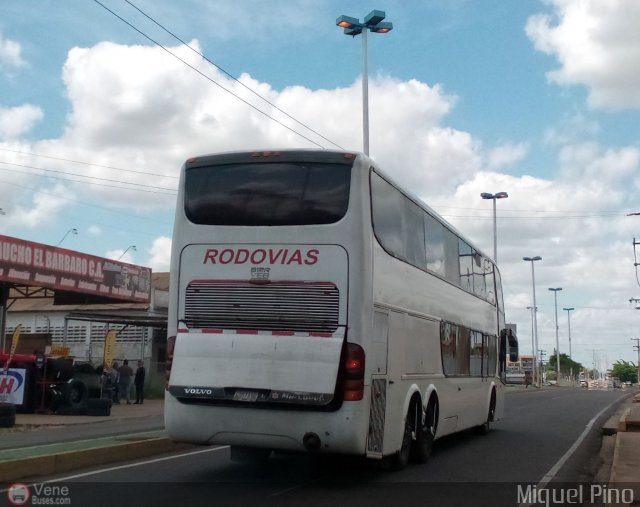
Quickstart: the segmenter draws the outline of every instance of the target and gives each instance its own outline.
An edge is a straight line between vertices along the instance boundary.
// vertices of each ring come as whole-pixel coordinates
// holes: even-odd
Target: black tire
[[[65,404],[76,408],[85,407],[88,396],[88,390],[86,384],[82,381],[78,379],[69,379],[63,386],[62,392],[64,405]]]
[[[15,418],[16,418],[15,414],[11,415],[4,415],[0,416],[0,428],[6,428],[13,427],[15,424]]]
[[[416,463],[425,463],[429,458],[432,452],[433,444],[437,430],[439,411],[436,399],[433,397],[430,399],[421,421],[420,429],[416,433],[416,438],[412,445],[411,454],[411,460]],[[416,407],[416,409],[421,410],[421,408]]]
[[[0,403],[0,417],[7,416],[15,416],[16,412],[16,407],[14,404],[8,403]]]
[[[487,435],[490,431],[491,427],[490,423],[494,421],[495,417],[496,397],[495,390],[492,390],[489,408],[486,421],[481,425],[477,427],[477,433],[481,435]]]
[[[271,453],[270,449],[257,448],[240,446],[230,446],[230,459],[235,462],[250,463],[257,463],[265,461],[268,459]]]
[[[104,409],[108,408],[110,410],[112,406],[112,400],[107,398],[88,398],[86,404],[88,409]]]
[[[78,407],[76,406],[62,405],[56,409],[56,414],[61,415],[70,415],[74,416],[81,415],[86,415],[87,411],[86,407],[82,406]]]
[[[414,405],[410,407],[405,419],[401,448],[395,454],[383,457],[381,464],[384,470],[398,471],[403,469],[408,465],[410,460],[413,441],[413,430],[415,418]]]

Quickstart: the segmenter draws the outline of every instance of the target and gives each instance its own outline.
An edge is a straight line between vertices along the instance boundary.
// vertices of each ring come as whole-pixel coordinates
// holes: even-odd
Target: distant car
[[[588,382],[585,380],[580,380],[580,386],[583,388],[588,388]]]

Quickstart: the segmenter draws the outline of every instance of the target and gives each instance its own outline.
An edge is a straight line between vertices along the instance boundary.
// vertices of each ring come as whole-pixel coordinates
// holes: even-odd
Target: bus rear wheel
[[[429,402],[419,429],[416,433],[415,439],[412,443],[411,456],[413,462],[418,463],[425,463],[429,458],[431,454],[436,433],[438,420],[438,406],[436,400],[432,397]],[[419,414],[421,409],[420,407],[415,407]]]
[[[422,433],[422,431],[415,432],[419,424],[419,419],[417,415],[421,413],[420,402],[418,400],[412,402],[406,415],[404,427],[401,447],[396,453],[384,457],[382,461],[382,468],[387,470],[398,471],[406,467],[412,459],[416,461],[421,449],[430,452],[430,445],[424,445],[429,439],[423,440],[417,435]]]

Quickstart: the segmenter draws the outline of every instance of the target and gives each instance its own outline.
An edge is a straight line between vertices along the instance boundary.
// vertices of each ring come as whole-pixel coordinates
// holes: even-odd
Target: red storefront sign
[[[52,246],[0,235],[0,282],[4,282],[43,287],[71,292],[78,292],[126,301],[146,303],[150,302],[151,269]]]

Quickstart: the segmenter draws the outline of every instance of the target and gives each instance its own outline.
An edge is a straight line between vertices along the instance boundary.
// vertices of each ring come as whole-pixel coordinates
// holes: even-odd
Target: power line
[[[66,162],[91,166],[113,170],[127,172],[144,175],[162,177],[166,178],[179,179],[177,176],[154,173],[129,169],[125,169],[112,166],[98,164],[91,162],[80,161],[64,158],[40,154],[32,152],[27,152],[0,147],[0,151],[10,152],[19,154],[51,159]]]
[[[121,184],[166,191],[171,192],[170,196],[176,194],[176,189],[143,184],[92,176],[88,176],[81,174],[49,169],[14,163],[0,161],[0,164],[3,164],[37,170],[50,173],[62,174],[70,176],[75,176],[95,180]],[[150,191],[146,190],[108,185],[102,185],[94,182],[48,176],[52,178],[80,183],[91,184],[117,188],[126,188],[130,190]],[[30,172],[20,171],[12,171],[25,174],[34,174]],[[166,192],[158,192],[154,191],[153,193],[159,193],[166,196]],[[4,168],[0,168],[0,170],[9,170]]]
[[[189,63],[149,36],[100,2],[99,0],[92,0],[113,15],[129,26],[141,35],[190,68],[212,83],[236,98],[259,113],[277,123],[291,132],[299,136],[320,148],[324,149],[324,146],[316,142],[268,114],[239,96],[216,81]]]
[[[3,183],[17,187],[55,197],[64,200],[107,211],[129,217],[152,222],[163,225],[170,225],[169,223],[151,218],[145,217],[124,212],[119,210],[72,198],[64,196],[51,192],[46,191],[36,187],[28,186],[5,180],[0,179],[0,183]]]
[[[253,94],[258,97],[277,110],[292,120],[315,134],[326,141],[340,149],[344,149],[344,148],[316,131],[304,123],[298,120],[277,106],[241,81],[197,50],[189,45],[188,43],[172,32],[152,17],[128,0],[124,0],[127,3],[160,28],[180,42],[185,46],[239,84]]]

